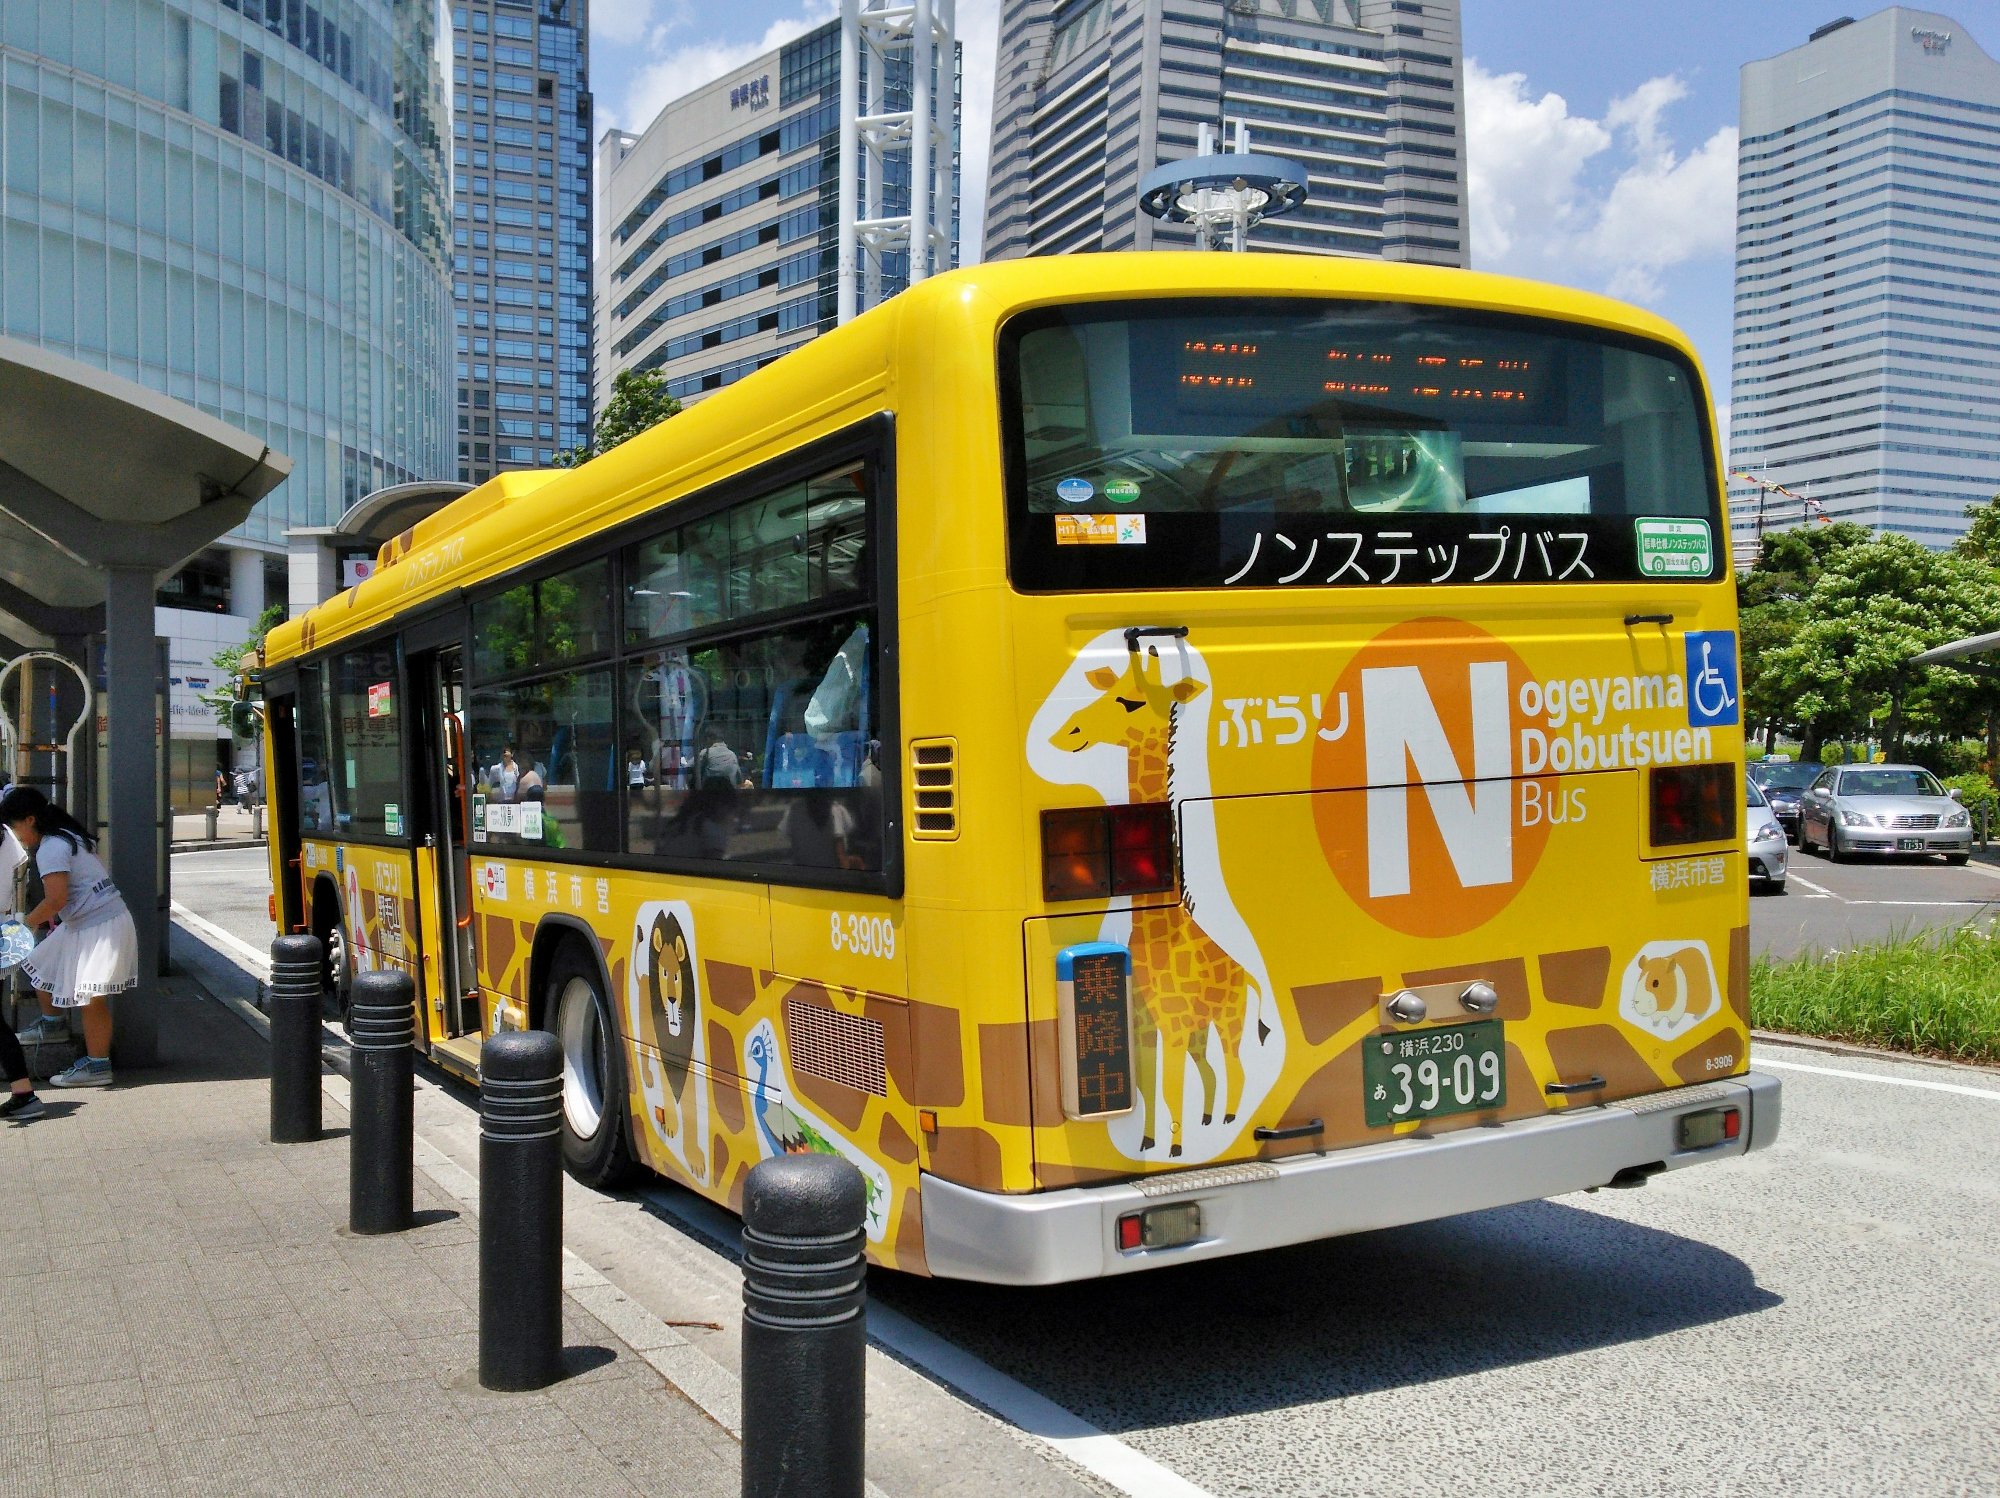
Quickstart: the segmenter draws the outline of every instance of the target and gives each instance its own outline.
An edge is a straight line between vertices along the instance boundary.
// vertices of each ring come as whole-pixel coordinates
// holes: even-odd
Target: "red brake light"
[[[1723,1130],[1725,1139],[1732,1140],[1737,1139],[1741,1133],[1742,1119],[1739,1111],[1732,1108],[1725,1113],[1723,1123]]]
[[[1171,804],[1160,802],[1097,808],[1071,808],[1043,811],[1041,824],[1045,899],[1067,900],[1168,891],[1174,887],[1175,875]]]
[[[1102,897],[1111,893],[1111,875],[1105,812],[1100,808],[1070,808],[1043,811],[1041,821],[1045,899],[1070,900]]]
[[[1662,847],[1733,840],[1737,832],[1736,805],[1739,798],[1734,767],[1724,762],[1681,767],[1654,768],[1651,772],[1649,838],[1653,846]]]
[[[1148,893],[1171,890],[1174,884],[1174,856],[1172,836],[1172,812],[1170,804],[1165,802],[1109,807],[1112,891],[1116,894]]]

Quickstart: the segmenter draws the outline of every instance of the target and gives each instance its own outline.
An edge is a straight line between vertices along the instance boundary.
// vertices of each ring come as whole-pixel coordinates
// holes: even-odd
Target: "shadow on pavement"
[[[1781,1304],[1737,1258],[1702,1242],[1552,1202],[1537,1202],[1411,1227],[1094,1282],[1036,1290],[1004,1289],[872,1273],[869,1292],[1107,1431],[1135,1430],[1321,1402],[1535,1362],[1752,1314]]]

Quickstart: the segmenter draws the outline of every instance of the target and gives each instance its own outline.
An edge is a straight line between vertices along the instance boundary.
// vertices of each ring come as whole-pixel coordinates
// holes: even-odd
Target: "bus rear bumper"
[[[925,1259],[933,1275],[993,1283],[1032,1285],[1081,1280],[1398,1226],[1592,1188],[1752,1152],[1774,1143],[1780,1124],[1780,1082],[1752,1071],[1739,1077],[1501,1125],[1467,1128],[1427,1138],[1413,1136],[1321,1154],[1195,1169],[1133,1181],[1010,1195],[975,1190],[925,1174],[920,1190]],[[1187,1203],[1201,1207],[1200,1237],[1170,1249],[1121,1251],[1117,1246],[1117,1219],[1150,1208]],[[1685,1115],[1732,1105],[1746,1114],[1739,1138],[1691,1150],[1679,1149],[1679,1120]]]

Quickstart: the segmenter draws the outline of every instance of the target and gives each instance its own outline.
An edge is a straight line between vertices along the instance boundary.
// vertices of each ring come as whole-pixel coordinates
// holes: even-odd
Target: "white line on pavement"
[[[2000,1088],[1990,1089],[1913,1079],[1890,1077],[1844,1069],[1773,1060],[1760,1048],[1753,1064],[1758,1068],[1765,1067],[1894,1086],[1900,1086],[1980,1098],[2000,1103]]]
[[[269,954],[258,950],[222,928],[197,914],[175,900],[170,907],[173,916],[199,933],[213,944],[219,944],[233,955],[249,964],[253,975],[266,982],[269,977]]]
[[[1213,1498],[1210,1494],[1160,1464],[894,1309],[871,1299],[867,1313],[869,1337],[1015,1428],[1043,1443],[1129,1498]],[[694,1237],[730,1242],[741,1232],[740,1223],[713,1203],[677,1188],[647,1188],[641,1192],[652,1205],[684,1224]]]
[[[893,1309],[872,1302],[867,1312],[870,1335],[1016,1428],[1043,1441],[1069,1460],[1132,1498],[1212,1498],[1208,1493],[1169,1469]]]
[[[1832,891],[1793,872],[1788,877],[1790,883],[1800,885],[1813,892],[1813,897],[1834,899],[1845,903],[1845,899]]]

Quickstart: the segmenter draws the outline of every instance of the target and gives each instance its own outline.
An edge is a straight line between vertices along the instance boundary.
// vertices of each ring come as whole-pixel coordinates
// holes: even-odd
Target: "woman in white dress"
[[[51,1038],[67,1034],[59,1009],[81,1008],[87,1054],[49,1081],[60,1088],[110,1086],[112,1025],[109,996],[137,985],[137,941],[131,914],[106,869],[91,849],[94,841],[80,824],[33,787],[17,786],[0,797],[0,824],[7,826],[34,860],[43,891],[43,901],[21,918],[32,931],[53,920],[54,929],[21,965],[44,1009],[39,1025]]]

